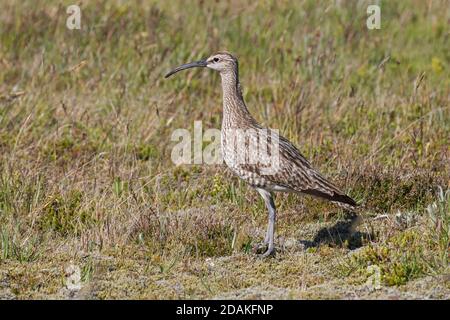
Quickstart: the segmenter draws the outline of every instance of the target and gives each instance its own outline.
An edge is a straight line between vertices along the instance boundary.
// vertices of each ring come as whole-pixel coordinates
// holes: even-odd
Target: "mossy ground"
[[[450,138],[448,5],[443,1],[381,1],[382,29],[368,31],[366,24],[368,1],[319,2],[314,1],[214,2],[198,1],[188,7],[182,1],[85,1],[82,5],[82,30],[66,29],[66,2],[5,0],[0,5],[0,298],[101,298],[278,298],[282,299],[315,298],[450,298],[448,255],[449,251]],[[259,195],[221,166],[196,165],[176,166],[171,162],[172,132],[179,127],[193,132],[194,121],[203,120],[203,129],[220,127],[222,104],[219,77],[211,71],[190,71],[166,81],[162,75],[171,67],[225,49],[238,55],[245,100],[258,121],[291,139],[317,168],[362,204],[359,225],[352,217],[331,204],[308,197],[278,194],[277,257],[265,261],[254,256],[251,248],[262,240],[267,221],[266,210]],[[71,287],[67,279],[79,278],[79,286]]]

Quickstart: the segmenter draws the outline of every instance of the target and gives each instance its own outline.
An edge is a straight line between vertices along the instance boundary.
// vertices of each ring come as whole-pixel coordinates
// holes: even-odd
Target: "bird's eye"
[[[219,58],[215,57],[214,59],[213,57],[213,62],[218,62],[219,60]]]

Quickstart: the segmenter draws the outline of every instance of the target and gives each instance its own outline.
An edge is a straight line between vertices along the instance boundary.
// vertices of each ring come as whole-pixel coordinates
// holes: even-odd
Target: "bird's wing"
[[[292,143],[284,137],[277,135],[279,143],[278,152],[279,152],[278,165],[272,172],[266,173],[261,170],[261,165],[251,166],[253,165],[245,165],[247,170],[255,172],[272,185],[281,187],[296,192],[300,192],[323,198],[335,202],[346,204],[352,206],[356,206],[356,202],[342,192],[332,183],[325,178],[316,170],[312,166]]]

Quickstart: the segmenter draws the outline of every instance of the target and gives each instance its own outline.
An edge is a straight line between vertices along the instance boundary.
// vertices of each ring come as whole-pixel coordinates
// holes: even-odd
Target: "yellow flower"
[[[440,73],[442,72],[444,68],[444,64],[443,63],[439,58],[435,57],[433,57],[431,61],[431,65],[432,69],[435,73]]]

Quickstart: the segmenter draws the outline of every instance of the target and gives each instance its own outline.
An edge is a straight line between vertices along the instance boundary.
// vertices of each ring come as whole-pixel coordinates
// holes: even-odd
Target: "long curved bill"
[[[167,78],[176,73],[183,70],[196,67],[206,67],[207,65],[207,64],[206,60],[202,60],[193,62],[185,64],[184,64],[176,68],[169,72],[165,75],[165,78]]]

